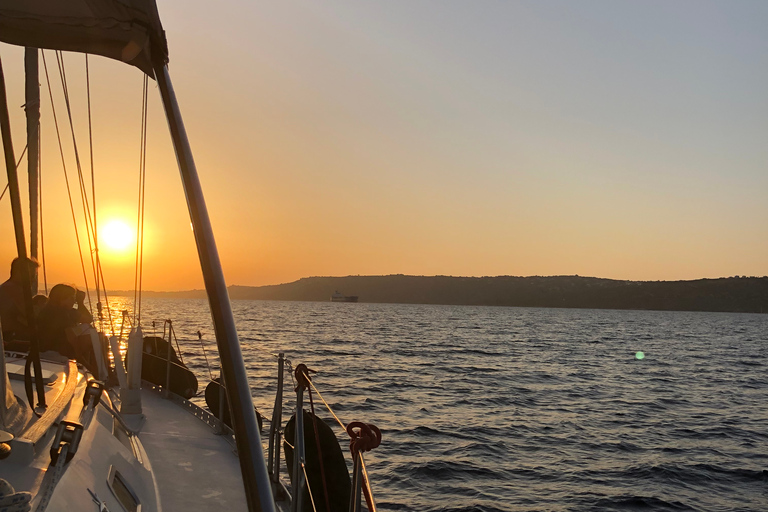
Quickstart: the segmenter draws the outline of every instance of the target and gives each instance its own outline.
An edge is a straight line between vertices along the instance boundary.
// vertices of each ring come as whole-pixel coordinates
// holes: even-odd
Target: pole
[[[178,104],[166,65],[156,65],[154,69],[175,150],[192,223],[203,276],[213,320],[225,386],[229,400],[231,415],[248,507],[251,512],[274,512],[275,509],[257,423],[237,332],[222,269],[200,183]]]
[[[28,188],[29,192],[30,232],[30,258],[38,259],[39,198],[38,194],[39,140],[40,104],[39,83],[38,48],[26,47],[25,52],[25,107],[27,127]],[[36,274],[31,283],[32,294],[36,294],[38,290],[38,280]]]
[[[282,421],[282,400],[284,376],[284,364],[285,360],[284,353],[280,352],[278,356],[278,370],[277,387],[270,430],[269,446],[268,450],[268,467],[272,481],[274,485],[273,492],[279,482],[280,458],[280,429]]]
[[[172,334],[172,324],[170,320],[168,321],[169,327],[169,336],[166,354],[166,376],[164,388],[163,395],[167,399],[170,395],[170,380],[171,362],[172,356],[171,357],[172,348],[171,342]]]
[[[293,472],[291,512],[303,512],[303,499],[304,487],[309,484],[305,480],[303,466],[306,460],[304,437],[303,408],[303,399],[304,387],[300,385],[296,388],[297,397],[295,410],[294,437]]]
[[[15,158],[12,143],[11,132],[4,75],[2,67],[2,59],[0,59],[0,130],[2,137],[9,189],[18,257],[27,260],[27,254],[22,214],[18,179]],[[30,353],[28,357],[32,359],[34,369],[38,403],[38,407],[46,407],[44,382],[43,382],[35,320],[32,305],[32,296],[31,277],[29,271],[29,265],[24,265],[23,276],[24,280],[23,291],[26,318],[32,332]]]

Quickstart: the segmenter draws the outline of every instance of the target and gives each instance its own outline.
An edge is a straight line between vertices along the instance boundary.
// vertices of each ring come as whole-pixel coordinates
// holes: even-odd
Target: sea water
[[[768,510],[768,315],[710,313],[259,301],[232,302],[255,404],[267,419],[272,415],[278,352],[317,371],[312,380],[343,423],[358,420],[377,425],[383,433],[382,445],[365,456],[379,510],[447,511],[590,510]],[[220,370],[206,300],[143,299],[141,320],[146,331],[163,332],[163,319],[172,318],[184,358],[203,386]],[[338,431],[341,441],[347,436],[319,404],[317,413]],[[286,377],[286,408],[294,405],[291,378]],[[117,307],[131,307],[125,300],[116,299]]]

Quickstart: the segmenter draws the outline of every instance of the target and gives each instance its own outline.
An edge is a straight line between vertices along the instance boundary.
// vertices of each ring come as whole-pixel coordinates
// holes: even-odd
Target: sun
[[[133,231],[125,222],[118,220],[113,220],[108,222],[100,228],[101,233],[100,240],[109,248],[116,251],[122,251],[129,247],[134,242],[134,235]]]

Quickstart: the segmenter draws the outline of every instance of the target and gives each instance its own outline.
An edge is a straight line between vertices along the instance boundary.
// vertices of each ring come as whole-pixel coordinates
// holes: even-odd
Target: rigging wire
[[[99,319],[103,331],[103,319],[101,297],[101,290],[103,289],[104,298],[107,305],[107,314],[110,332],[114,335],[115,328],[109,301],[100,258],[98,240],[96,195],[95,174],[93,148],[92,111],[91,104],[90,82],[89,63],[88,54],[85,54],[85,61],[86,83],[89,136],[90,165],[91,177],[92,198],[93,214],[92,219],[93,241],[93,258],[95,258],[95,270],[96,268],[95,282],[97,298],[97,306]]]
[[[24,156],[25,155],[28,148],[26,145],[21,155],[19,158],[18,162],[16,164],[16,168],[18,171],[18,167],[19,167]],[[0,200],[3,200],[2,199],[9,188],[9,184],[6,184],[5,188],[3,190],[1,194],[0,192]]]
[[[137,237],[134,292],[134,324],[140,325],[141,313],[141,296],[143,273],[143,257],[144,223],[145,187],[146,175],[146,147],[147,125],[148,93],[148,76],[144,74],[143,87],[140,156],[139,183],[139,200],[137,218]]]
[[[184,364],[182,353],[179,344],[175,331],[173,328],[172,322],[168,319],[169,327],[169,344],[171,340],[171,336],[175,340],[177,352],[177,354],[182,364]]]
[[[44,287],[46,297],[48,294],[47,269],[45,261],[45,252],[43,222],[43,211],[42,188],[42,159],[41,130],[38,130],[38,166],[37,170],[38,176],[38,202],[39,216],[40,238],[40,246],[41,264],[43,272]]]
[[[200,330],[198,330],[197,333],[199,341],[201,345],[202,351],[206,362],[206,366],[208,370],[209,374],[210,380],[213,381],[213,376],[209,360],[208,361],[207,355],[203,341],[202,336],[202,334]]]
[[[311,388],[307,388],[311,408],[313,427],[318,454],[318,458],[323,489],[326,507],[326,510],[330,510],[329,498],[322,451],[320,440],[319,430],[317,424],[317,416],[315,412],[314,402],[313,400]],[[309,380],[307,375],[304,376]],[[314,508],[314,501],[313,506]]]
[[[96,202],[95,175],[94,170],[93,144],[92,123],[89,65],[88,54],[85,54],[86,89],[87,103],[88,128],[89,136],[89,157],[91,177],[93,212],[92,226],[93,228],[93,239],[94,245],[93,252],[97,268],[99,265],[99,252],[97,240],[97,226],[96,211],[97,213]],[[99,313],[101,317],[100,304],[101,300],[100,293],[100,288],[98,274],[95,277],[95,288],[97,296],[97,304],[99,308]]]
[[[93,201],[93,258],[95,259],[96,303],[99,315],[99,320],[103,331],[104,316],[102,312],[101,295],[102,286],[104,291],[104,299],[107,304],[107,319],[109,323],[110,332],[114,335],[115,331],[114,323],[112,317],[112,310],[109,306],[109,299],[107,296],[107,285],[104,279],[104,274],[101,264],[101,258],[99,255],[99,233],[97,221],[98,217],[96,207],[96,173],[94,169],[93,150],[93,122],[91,112],[91,77],[90,68],[88,61],[88,55],[86,52],[85,57],[85,88],[88,101],[88,140],[90,153],[91,175],[91,197]]]
[[[45,57],[45,51],[41,49],[41,52],[49,95],[57,138],[64,174],[66,186],[70,207],[78,250],[82,269],[87,289],[87,273],[85,267],[77,224],[67,170],[58,122],[47,65]]]
[[[93,256],[92,233],[91,234],[92,220],[90,216],[90,208],[88,204],[87,193],[83,176],[82,169],[75,132],[67,80],[66,77],[63,52],[56,51],[57,62],[68,116],[77,171],[87,238],[92,269],[95,281],[96,279],[96,271]],[[93,311],[90,295],[90,291],[84,262],[82,263],[86,292],[89,304],[89,309]],[[78,248],[82,252],[79,239],[78,240]]]

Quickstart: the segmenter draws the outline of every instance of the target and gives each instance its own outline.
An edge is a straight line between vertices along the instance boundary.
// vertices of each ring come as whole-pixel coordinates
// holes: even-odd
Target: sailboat
[[[28,352],[0,350],[0,510],[88,510],[140,512],[167,510],[233,511],[330,510],[330,506],[307,488],[305,434],[317,430],[316,417],[303,413],[303,392],[313,387],[307,366],[296,365],[294,376],[298,383],[292,436],[281,437],[283,372],[288,365],[282,353],[278,357],[278,388],[265,456],[229,298],[201,185],[168,69],[168,46],[154,0],[0,0],[0,42],[27,47],[28,64],[34,62],[39,49],[76,52],[104,56],[133,66],[157,82],[179,166],[211,312],[221,364],[230,427],[212,411],[208,411],[173,393],[169,382],[159,385],[142,381],[141,365],[143,336],[139,325],[129,335],[124,363],[116,336],[106,337],[91,329],[82,334],[93,350],[95,364],[87,365],[43,352],[33,327]],[[375,510],[362,453],[379,443],[382,434],[372,425],[352,422],[345,427],[351,438],[353,466],[347,511],[362,510],[362,495],[368,510]],[[3,72],[0,60],[0,124],[12,209],[18,257],[24,261],[28,256]],[[291,486],[280,479],[280,440],[292,450]],[[26,315],[34,327],[31,300],[33,277],[28,270],[23,277]],[[28,112],[28,148],[33,161],[36,114]],[[106,354],[110,350],[115,360],[111,370]],[[167,355],[168,379],[172,361]],[[117,383],[108,383],[113,372]]]

